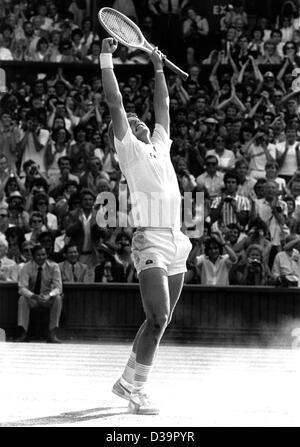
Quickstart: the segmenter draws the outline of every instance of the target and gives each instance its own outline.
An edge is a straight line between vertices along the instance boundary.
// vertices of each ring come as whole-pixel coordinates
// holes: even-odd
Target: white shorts
[[[132,239],[132,251],[134,264],[138,274],[144,270],[156,267],[162,268],[167,271],[168,276],[186,272],[186,261],[192,247],[192,245],[188,237],[179,230],[155,228],[138,228],[135,232]]]

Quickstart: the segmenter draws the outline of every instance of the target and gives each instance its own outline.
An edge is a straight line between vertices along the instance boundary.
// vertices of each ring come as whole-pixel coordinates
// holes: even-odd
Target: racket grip
[[[180,68],[169,60],[170,59],[164,58],[163,61],[166,66],[175,73],[179,76],[184,80],[185,80],[188,78],[189,74],[180,69]]]

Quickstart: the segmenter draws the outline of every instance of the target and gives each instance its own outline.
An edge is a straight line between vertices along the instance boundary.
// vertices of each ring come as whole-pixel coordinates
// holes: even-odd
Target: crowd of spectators
[[[220,18],[218,47],[205,55],[205,43],[211,33],[209,21],[192,2],[182,1],[172,13],[164,9],[168,2],[148,0],[143,16],[137,15],[133,2],[125,2],[129,11],[124,11],[125,3],[120,1],[108,5],[119,8],[139,23],[150,42],[167,42],[165,34],[168,25],[181,30],[172,37],[180,40],[179,46],[184,52],[188,79],[184,81],[167,71],[170,100],[171,130],[171,156],[182,195],[191,193],[196,204],[197,193],[203,193],[204,203],[199,217],[194,206],[194,219],[204,218],[204,234],[193,234],[183,225],[193,245],[187,264],[186,282],[205,285],[261,285],[298,286],[300,266],[300,21],[293,9],[275,24],[260,16],[252,27],[242,2],[235,1]],[[20,269],[31,257],[31,249],[37,242],[45,248],[49,259],[59,264],[64,282],[138,282],[129,248],[134,228],[120,225],[121,210],[114,225],[99,226],[99,219],[110,215],[110,202],[101,200],[104,192],[113,194],[118,203],[126,188],[126,180],[122,175],[108,133],[110,118],[102,87],[100,70],[88,81],[79,71],[71,80],[60,66],[55,76],[37,76],[33,83],[25,78],[8,83],[7,91],[1,93],[0,128],[0,281],[17,281]],[[54,0],[42,2],[2,0],[0,4],[0,60],[97,63],[101,45],[90,18],[80,6],[80,2],[69,2],[69,7],[62,12]],[[142,77],[137,68],[119,83],[126,111],[137,113],[152,130],[154,123],[152,104],[153,76]],[[147,55],[120,46],[114,64],[147,64]]]

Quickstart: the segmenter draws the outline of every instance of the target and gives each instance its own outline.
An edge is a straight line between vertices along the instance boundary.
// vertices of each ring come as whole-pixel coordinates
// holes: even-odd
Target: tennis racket
[[[131,20],[126,16],[118,11],[108,7],[104,7],[99,10],[98,14],[98,18],[101,24],[108,33],[109,34],[122,44],[130,48],[138,48],[149,54],[153,52],[154,46],[149,43],[144,37],[139,27]],[[188,73],[185,72],[166,58],[163,59],[165,65],[178,75],[184,80],[188,78]]]

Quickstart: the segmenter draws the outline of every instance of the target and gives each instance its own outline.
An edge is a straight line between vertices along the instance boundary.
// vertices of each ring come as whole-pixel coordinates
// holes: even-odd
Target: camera
[[[261,261],[258,259],[248,259],[249,264],[254,267],[259,267],[261,265]]]
[[[33,176],[38,175],[38,170],[36,165],[32,165],[29,170],[29,175]]]

